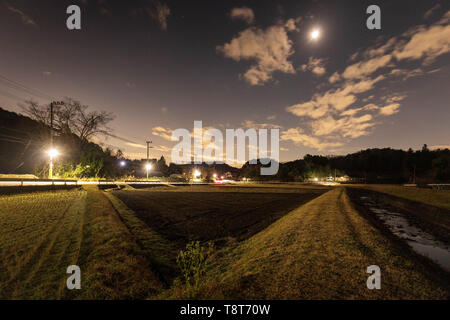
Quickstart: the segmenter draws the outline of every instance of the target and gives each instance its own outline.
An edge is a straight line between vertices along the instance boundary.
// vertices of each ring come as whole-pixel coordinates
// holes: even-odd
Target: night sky
[[[170,160],[171,131],[178,128],[192,129],[194,120],[202,120],[204,127],[227,128],[280,128],[280,161],[302,158],[306,154],[345,154],[367,148],[384,147],[419,149],[425,142],[429,147],[450,146],[450,63],[450,1],[224,1],[176,1],[42,0],[38,1],[0,0],[0,107],[20,113],[19,103],[31,99],[47,104],[53,98],[72,97],[94,109],[111,111],[117,116],[111,125],[117,138],[97,138],[105,147],[120,148],[130,158],[145,158],[145,140],[153,140],[152,157],[166,156]],[[66,7],[72,4],[80,5],[82,12],[82,30],[70,32],[66,27]],[[381,30],[368,30],[366,26],[366,7],[375,3],[381,7]],[[313,30],[319,30],[320,36],[315,40],[310,37]]]

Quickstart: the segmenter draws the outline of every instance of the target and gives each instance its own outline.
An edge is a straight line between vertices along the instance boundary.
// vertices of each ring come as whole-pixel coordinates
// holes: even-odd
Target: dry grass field
[[[394,196],[418,202],[445,209],[450,211],[450,190],[439,190],[422,188],[412,187],[406,187],[398,185],[352,185],[352,187],[363,188],[384,193]]]
[[[150,270],[146,259],[106,198],[94,187],[86,190],[47,192],[0,197],[0,299],[37,299],[86,298],[96,299],[144,298],[162,287]],[[82,271],[82,291],[70,291],[66,289],[67,267],[74,264],[79,265]]]
[[[235,186],[165,186],[142,189],[127,187],[121,190],[99,190],[95,185],[69,191],[51,191],[0,197],[0,299],[172,299],[187,298],[181,281],[175,281],[180,275],[176,262],[177,253],[191,240],[214,241],[215,249],[197,298],[206,299],[448,299],[450,295],[448,274],[379,230],[355,205],[345,188],[340,187],[332,189],[319,186],[266,184]],[[66,290],[66,267],[73,264],[79,265],[82,273],[82,290]],[[368,290],[366,268],[373,264],[380,265],[382,272],[382,290]],[[426,195],[427,202],[442,202],[442,196]],[[401,192],[389,186],[389,192]],[[430,215],[426,218],[432,220],[439,216]]]

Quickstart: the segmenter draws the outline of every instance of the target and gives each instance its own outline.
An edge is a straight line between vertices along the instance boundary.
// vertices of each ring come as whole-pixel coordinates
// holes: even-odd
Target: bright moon
[[[316,40],[318,39],[320,35],[320,31],[317,29],[316,29],[312,31],[311,34],[311,39]]]

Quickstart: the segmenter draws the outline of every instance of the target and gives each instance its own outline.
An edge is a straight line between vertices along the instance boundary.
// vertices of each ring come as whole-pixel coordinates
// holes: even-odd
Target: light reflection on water
[[[385,209],[381,208],[373,201],[368,197],[361,197],[365,204],[390,230],[393,234],[402,239],[416,252],[434,261],[444,269],[450,272],[450,247],[443,243],[437,240],[430,234],[417,227],[410,224],[403,214],[395,212],[391,212]]]

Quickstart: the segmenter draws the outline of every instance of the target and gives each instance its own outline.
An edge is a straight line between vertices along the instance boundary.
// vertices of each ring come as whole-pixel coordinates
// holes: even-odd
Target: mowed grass
[[[437,275],[416,259],[412,252],[392,242],[364,219],[354,208],[343,188],[337,188],[317,198],[284,216],[264,230],[235,246],[218,253],[213,260],[201,291],[201,298],[226,299],[449,299],[448,280]],[[366,285],[367,277],[366,268],[371,265],[378,265],[381,269],[381,290],[369,290]],[[179,298],[175,289],[171,297]]]
[[[420,202],[433,206],[445,209],[450,211],[450,190],[439,190],[422,188],[412,187],[406,187],[398,185],[349,185],[352,187],[362,188],[376,191],[384,193],[413,201]]]
[[[79,251],[82,229],[82,221],[86,196],[86,192],[78,191],[64,191],[60,192],[51,192],[37,193],[0,197],[0,298],[7,298],[61,298],[63,281],[67,267],[77,261]]]
[[[38,193],[0,197],[0,299],[114,299],[145,298],[161,290],[162,285],[150,270],[149,263],[129,231],[121,221],[108,200],[94,187],[88,187],[86,191],[80,190]],[[66,281],[69,276],[66,272],[68,265],[77,265],[81,267],[82,290],[69,291],[66,287]]]

